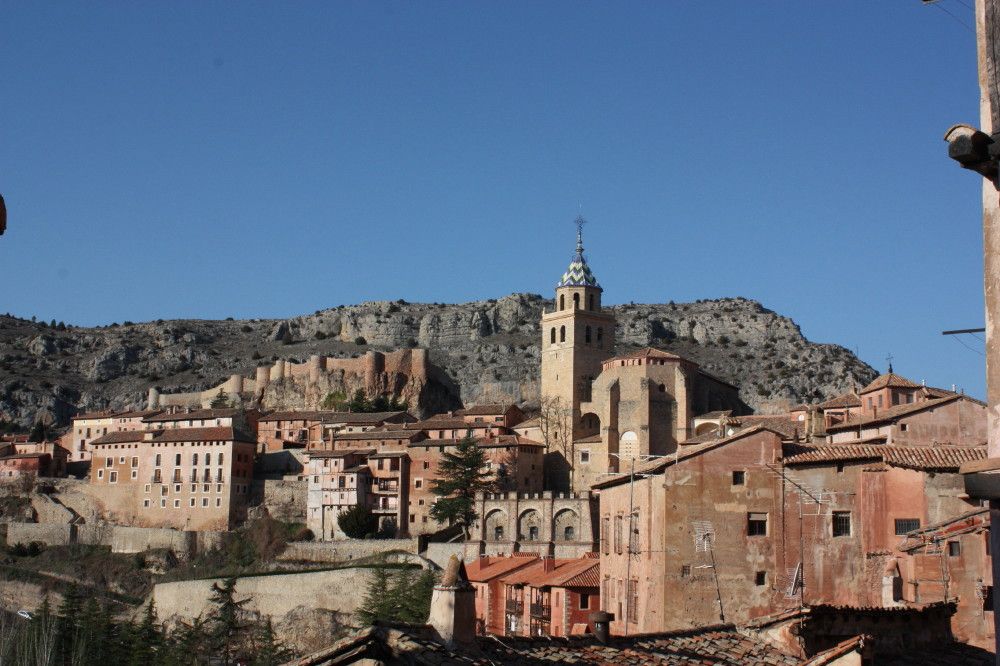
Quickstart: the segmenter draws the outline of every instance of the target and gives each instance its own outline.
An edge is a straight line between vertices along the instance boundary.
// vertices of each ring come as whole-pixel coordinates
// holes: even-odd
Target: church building
[[[583,218],[577,218],[577,246],[570,265],[555,288],[555,310],[542,314],[541,395],[540,423],[548,448],[546,485],[553,490],[585,491],[609,472],[626,471],[635,459],[636,464],[649,457],[673,453],[691,437],[691,423],[694,416],[714,410],[732,410],[735,415],[748,411],[735,386],[702,371],[695,362],[658,349],[639,349],[615,356],[615,316],[602,308],[602,289],[587,262],[582,241]]]

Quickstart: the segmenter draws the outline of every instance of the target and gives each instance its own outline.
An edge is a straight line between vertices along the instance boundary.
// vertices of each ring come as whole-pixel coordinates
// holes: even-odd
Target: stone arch
[[[559,510],[554,519],[554,540],[569,541],[575,541],[580,539],[580,520],[578,514],[570,508]]]
[[[695,429],[695,435],[701,435],[717,431],[719,428],[718,424],[714,422],[706,422],[698,425]]]
[[[542,527],[542,517],[539,511],[532,509],[527,509],[521,513],[518,522],[518,540],[523,541],[538,541],[541,539]]]
[[[585,437],[590,435],[599,434],[601,430],[601,421],[599,415],[593,412],[587,412],[581,416],[580,427],[581,436]]]
[[[560,294],[559,299],[559,310],[564,310],[565,308],[565,296],[564,294]]]
[[[566,338],[566,329],[565,325],[564,325],[560,327],[560,342],[565,342]]]
[[[510,540],[510,536],[507,532],[508,526],[508,518],[506,512],[501,509],[493,509],[487,513],[484,522],[484,531],[483,538],[487,541],[501,541]]]
[[[639,439],[636,432],[630,430],[622,433],[619,439],[619,453],[622,459],[636,458],[640,453],[639,448]]]
[[[552,344],[556,343],[556,331],[555,327],[553,327],[550,332],[550,344]]]
[[[578,293],[574,293],[573,296],[573,309],[575,310],[579,310],[580,308],[580,294]]]

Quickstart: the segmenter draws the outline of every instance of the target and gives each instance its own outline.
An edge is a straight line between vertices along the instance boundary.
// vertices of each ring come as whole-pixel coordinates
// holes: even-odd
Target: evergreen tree
[[[164,638],[161,627],[158,623],[154,602],[151,600],[147,606],[141,622],[135,629],[131,637],[129,663],[133,666],[146,666],[159,660],[164,644]]]
[[[362,389],[357,389],[348,405],[350,412],[365,413],[371,411],[371,403],[369,402]]]
[[[356,614],[362,624],[371,625],[378,621],[390,621],[393,617],[396,606],[395,599],[388,593],[391,589],[391,577],[389,569],[383,562],[372,568],[365,597],[360,605]]]
[[[165,666],[200,666],[209,663],[209,649],[206,623],[199,616],[189,624],[181,623],[176,627],[160,662]]]
[[[58,625],[58,633],[59,637],[56,654],[56,663],[64,664],[72,664],[80,632],[80,624],[83,607],[83,598],[76,584],[72,583],[63,595],[63,600],[56,614]]]
[[[377,520],[371,510],[365,506],[361,505],[356,505],[341,513],[337,517],[338,526],[348,537],[358,539],[370,536],[374,533],[377,527]]]
[[[210,404],[210,407],[214,409],[224,409],[230,407],[230,403],[228,398],[221,386],[217,395]]]
[[[488,490],[490,483],[490,474],[485,469],[485,453],[478,447],[470,430],[464,438],[457,443],[454,451],[445,451],[440,458],[438,478],[431,481],[430,489],[438,498],[431,508],[431,516],[440,523],[460,524],[467,537],[471,525],[476,517],[474,499],[476,492]]]
[[[235,595],[236,577],[225,578],[221,585],[213,583],[210,601],[214,607],[210,620],[208,636],[213,656],[221,659],[223,664],[228,665],[238,656],[244,642],[247,626],[245,622],[243,606],[248,600],[237,601]]]

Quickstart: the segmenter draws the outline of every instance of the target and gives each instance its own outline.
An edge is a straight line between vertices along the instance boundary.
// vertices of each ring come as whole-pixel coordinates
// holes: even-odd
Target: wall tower
[[[602,311],[601,298],[602,290],[585,259],[582,238],[583,217],[577,217],[577,248],[569,266],[556,287],[554,311],[542,313],[541,395],[544,407],[557,402],[565,411],[572,439],[578,438],[587,428],[581,421],[580,403],[591,399],[591,383],[601,372],[601,362],[612,355],[614,344],[615,320],[613,315]]]

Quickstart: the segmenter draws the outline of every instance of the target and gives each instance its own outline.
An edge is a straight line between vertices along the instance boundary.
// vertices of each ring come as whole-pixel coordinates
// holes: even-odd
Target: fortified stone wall
[[[307,407],[318,408],[328,394],[338,392],[346,395],[359,387],[367,396],[389,395],[403,399],[415,410],[425,403],[424,389],[428,386],[432,373],[426,349],[414,348],[387,352],[369,351],[359,358],[340,358],[312,355],[306,363],[295,363],[281,358],[272,365],[257,367],[254,379],[235,374],[223,383],[202,391],[165,394],[154,388],[149,388],[147,406],[152,409],[174,406],[208,408],[221,392],[233,403],[242,404],[250,403],[271,408]]]
[[[278,559],[288,561],[303,561],[337,563],[370,557],[392,551],[401,551],[415,555],[419,553],[419,543],[417,539],[372,539],[370,540],[350,540],[321,542],[317,543],[299,542],[290,543]]]
[[[352,567],[337,570],[288,574],[242,577],[236,581],[236,597],[249,599],[244,609],[272,617],[276,622],[300,608],[324,609],[353,616],[363,599],[369,568]],[[151,597],[161,618],[189,621],[206,615],[211,607],[212,584],[221,583],[221,578],[156,584]]]
[[[222,544],[224,532],[197,532],[166,529],[95,525],[80,525],[45,523],[10,523],[7,528],[7,545],[36,541],[51,546],[81,544],[109,546],[114,553],[134,553],[163,548],[170,549],[179,557],[186,558],[198,552],[211,549]]]

